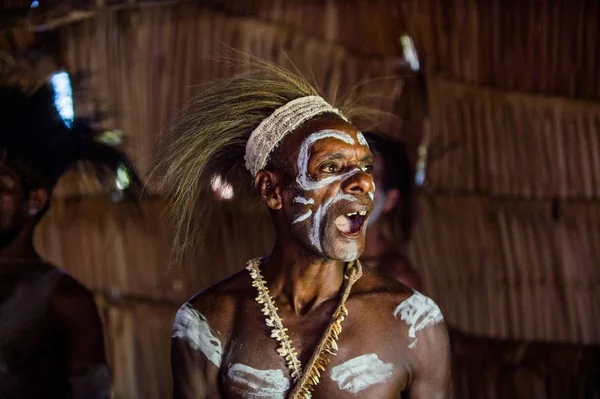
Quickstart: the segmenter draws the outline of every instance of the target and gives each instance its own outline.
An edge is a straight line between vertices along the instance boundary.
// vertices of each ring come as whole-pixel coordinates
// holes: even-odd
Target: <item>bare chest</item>
[[[35,276],[30,278],[16,278],[4,277],[0,283],[0,362],[6,367],[11,364],[23,363],[40,355],[36,354],[42,351],[42,347],[49,345],[48,341],[53,334],[48,315],[49,297],[53,286],[52,281],[43,276],[39,277]]]
[[[397,349],[401,346],[397,340],[388,323],[370,315],[364,315],[360,308],[351,313],[342,325],[343,329],[338,341],[339,350],[335,356],[329,355],[330,362],[326,370],[321,373],[320,381],[312,397],[343,398],[397,398],[406,386],[409,379],[410,353]],[[222,390],[226,397],[237,398],[286,398],[294,385],[285,361],[277,352],[278,344],[271,336],[271,328],[266,326],[261,311],[257,308],[244,310],[238,324],[244,327],[236,330],[224,355],[221,371]],[[322,312],[316,312],[309,316],[298,317],[282,316],[289,336],[303,366],[308,363],[330,320],[333,309],[324,308]]]

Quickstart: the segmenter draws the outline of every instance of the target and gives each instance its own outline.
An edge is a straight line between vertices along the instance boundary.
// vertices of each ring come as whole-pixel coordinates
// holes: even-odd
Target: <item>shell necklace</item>
[[[306,367],[306,372],[303,372],[299,359],[280,317],[277,312],[277,308],[260,270],[261,258],[256,258],[248,261],[246,268],[249,272],[252,279],[252,286],[258,290],[257,303],[262,305],[262,312],[265,316],[266,325],[272,328],[271,337],[275,339],[279,345],[277,351],[280,356],[284,358],[290,371],[292,377],[296,384],[289,397],[293,399],[308,399],[312,397],[312,393],[319,382],[320,377],[330,360],[327,355],[335,355],[338,348],[337,341],[342,330],[341,323],[349,315],[345,304],[353,285],[362,275],[361,263],[357,259],[347,264],[344,275],[344,280],[341,298],[331,320]]]

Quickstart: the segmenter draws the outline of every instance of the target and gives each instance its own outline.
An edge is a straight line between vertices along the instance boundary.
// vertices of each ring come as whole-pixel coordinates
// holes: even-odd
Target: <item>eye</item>
[[[365,173],[372,174],[373,170],[373,166],[374,165],[370,164],[362,167],[362,169]]]
[[[338,170],[339,172],[339,167],[335,164],[326,164],[320,169],[324,172],[329,173],[336,173]]]

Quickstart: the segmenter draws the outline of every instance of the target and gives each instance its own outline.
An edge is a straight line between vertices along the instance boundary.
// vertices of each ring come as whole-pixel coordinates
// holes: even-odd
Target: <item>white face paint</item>
[[[298,175],[296,180],[300,188],[306,191],[312,191],[326,186],[337,181],[345,179],[359,172],[359,169],[353,170],[337,176],[333,176],[317,181],[311,180],[308,175],[308,166],[311,146],[317,141],[327,138],[335,138],[353,146],[355,142],[351,135],[335,130],[323,130],[314,133],[307,137],[303,142],[300,149],[297,162],[298,171]]]
[[[294,202],[306,205],[310,204],[314,204],[314,199],[307,199],[303,197],[298,196],[294,198]]]
[[[336,382],[340,389],[356,394],[361,391],[377,384],[383,383],[391,377],[393,373],[393,365],[390,363],[385,363],[380,360],[376,354],[367,354],[352,359],[341,364],[331,369],[330,374],[332,380]]]
[[[399,317],[410,326],[408,333],[409,338],[414,339],[408,347],[412,349],[415,348],[418,340],[416,333],[426,328],[442,322],[443,318],[441,311],[435,302],[426,296],[416,291],[413,294],[413,295],[400,304],[394,311],[394,316]]]
[[[383,212],[385,205],[387,196],[385,192],[380,192],[375,195],[369,193],[374,200],[374,204],[373,209],[369,216],[368,223],[367,221],[369,227],[376,222],[379,218]],[[376,183],[373,183],[374,188]]]
[[[360,132],[357,134],[357,138],[359,143],[360,144],[364,146],[369,147],[368,143],[365,137],[362,132]]]
[[[342,200],[352,201],[356,201],[355,197],[351,195],[339,192],[334,196],[332,197],[317,209],[310,232],[310,238],[313,245],[322,253],[321,240],[321,229],[324,216],[332,205]],[[345,249],[345,255],[343,260],[348,261],[352,261],[358,257],[358,249],[356,243],[349,243]]]
[[[376,190],[376,185],[374,180],[372,184],[373,189],[368,194],[372,201],[374,201],[374,197]]]
[[[310,150],[313,144],[318,141],[327,138],[334,138],[351,145],[357,144],[350,134],[336,130],[327,129],[313,133],[306,138],[301,145],[297,161],[298,173],[296,181],[300,189],[309,192],[325,187],[336,182],[344,180],[361,172],[361,168],[355,168],[337,176],[331,176],[321,180],[316,181],[311,179],[308,174],[308,167],[310,155]],[[312,216],[312,223],[309,234],[309,238],[311,243],[318,252],[322,253],[323,249],[321,243],[321,230],[323,225],[324,217],[330,207],[341,200],[356,201],[354,196],[340,192],[338,192],[323,204],[318,207],[315,211],[311,210],[296,217],[293,222],[295,224],[306,220]],[[345,261],[350,261],[358,258],[358,247],[356,243],[349,243],[343,251],[343,256]],[[294,198],[294,202],[306,205],[310,204],[314,204],[314,199],[308,199],[299,196]],[[368,146],[363,135],[360,132],[357,137],[360,144]],[[370,199],[373,199],[373,193],[369,192]]]
[[[305,220],[312,215],[312,210],[309,209],[306,213],[299,216],[293,221],[293,225],[294,224],[301,222]]]
[[[210,327],[205,317],[186,303],[180,309],[177,313],[173,329],[173,336],[187,341],[194,349],[199,351],[211,362],[220,369],[221,365],[223,351],[221,342]]]
[[[283,399],[285,392],[289,389],[290,385],[282,370],[260,370],[241,364],[232,364],[227,373],[228,384],[233,391],[248,399],[261,399],[265,398],[272,399]]]

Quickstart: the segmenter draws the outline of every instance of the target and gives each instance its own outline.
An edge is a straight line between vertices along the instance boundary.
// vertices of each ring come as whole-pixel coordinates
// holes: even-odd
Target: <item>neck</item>
[[[32,261],[39,260],[40,258],[33,244],[33,232],[26,231],[28,230],[23,228],[19,233],[10,243],[0,249],[0,262],[9,263],[23,261]]]
[[[296,314],[305,314],[325,301],[339,294],[343,281],[345,264],[344,262],[327,259],[316,255],[300,245],[285,245],[278,239],[273,251],[264,268],[263,273],[273,296],[280,302],[287,301]]]

